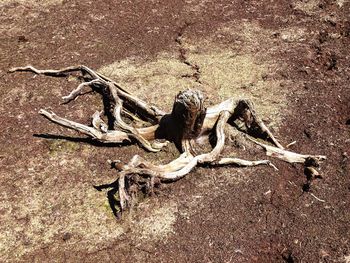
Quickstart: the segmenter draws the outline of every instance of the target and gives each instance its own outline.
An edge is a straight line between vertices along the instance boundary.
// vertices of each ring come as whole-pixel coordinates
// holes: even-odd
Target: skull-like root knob
[[[178,93],[175,99],[171,115],[172,115],[173,119],[177,124],[178,130],[178,137],[179,141],[194,139],[200,134],[206,113],[206,109],[204,106],[204,97],[200,91],[189,89]]]

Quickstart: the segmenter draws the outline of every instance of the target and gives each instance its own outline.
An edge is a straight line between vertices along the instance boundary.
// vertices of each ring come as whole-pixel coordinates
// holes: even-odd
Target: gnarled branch
[[[84,88],[88,87],[102,95],[104,103],[104,111],[96,111],[92,117],[92,126],[81,124],[58,116],[54,113],[42,109],[38,112],[51,121],[62,126],[78,131],[101,142],[121,143],[127,140],[137,142],[145,149],[151,152],[158,152],[170,142],[175,143],[181,153],[178,158],[166,164],[155,165],[136,154],[126,165],[115,160],[114,165],[118,172],[118,179],[111,184],[95,188],[99,190],[105,187],[111,187],[117,190],[121,211],[132,205],[135,193],[141,190],[148,194],[153,193],[153,187],[159,183],[178,180],[192,171],[197,165],[208,164],[213,166],[226,165],[246,166],[267,165],[277,169],[269,160],[245,160],[234,157],[226,157],[220,156],[225,146],[225,126],[230,125],[239,131],[247,134],[249,139],[266,150],[268,156],[275,157],[291,163],[305,163],[311,160],[318,162],[327,158],[322,155],[304,155],[285,150],[281,144],[259,117],[252,102],[245,99],[236,100],[232,98],[207,109],[204,106],[204,97],[200,91],[190,89],[180,92],[175,98],[171,113],[166,113],[156,107],[145,102],[132,95],[115,82],[85,66],[81,65],[55,70],[39,70],[31,66],[14,68],[9,72],[22,71],[27,71],[50,76],[65,76],[76,72],[81,73],[84,81],[68,95],[63,97],[64,103],[68,103],[81,95]],[[196,146],[203,143],[202,137],[215,137],[211,150],[207,152],[199,152]],[[263,142],[256,140],[260,138]],[[267,144],[271,142],[274,146]]]

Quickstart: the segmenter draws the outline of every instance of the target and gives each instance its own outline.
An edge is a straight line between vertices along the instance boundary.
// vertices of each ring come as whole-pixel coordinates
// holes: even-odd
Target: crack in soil
[[[181,77],[186,78],[190,78],[194,79],[194,81],[200,84],[202,84],[202,83],[200,79],[200,75],[201,73],[199,65],[193,63],[189,60],[187,55],[187,51],[183,44],[183,40],[182,38],[186,30],[191,24],[192,23],[186,22],[185,23],[185,24],[179,28],[175,42],[178,44],[179,48],[178,47],[179,53],[179,58],[180,62],[181,62],[188,66],[194,71],[192,75],[190,74],[186,74],[181,76]]]

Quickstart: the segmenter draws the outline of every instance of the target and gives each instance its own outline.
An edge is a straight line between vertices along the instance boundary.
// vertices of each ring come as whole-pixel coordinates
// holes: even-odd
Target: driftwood
[[[151,163],[136,155],[127,164],[123,164],[118,161],[113,162],[114,167],[118,170],[118,179],[113,183],[105,186],[110,187],[116,187],[114,193],[118,192],[120,212],[129,207],[138,191],[142,190],[150,194],[156,184],[178,180],[188,174],[192,169],[201,164],[208,164],[213,166],[226,165],[248,166],[267,165],[277,169],[269,160],[256,160],[252,161],[231,157],[222,157],[221,153],[225,144],[225,126],[230,125],[242,132],[252,141],[265,149],[268,155],[290,163],[303,163],[312,161],[316,163],[325,159],[325,156],[300,154],[285,150],[256,113],[252,101],[243,99],[238,100],[230,99],[212,107],[205,108],[203,95],[197,90],[186,90],[176,95],[171,113],[167,113],[137,98],[125,90],[112,80],[96,72],[85,66],[70,67],[58,70],[39,70],[31,66],[12,68],[9,72],[22,71],[27,71],[50,76],[64,76],[74,73],[80,73],[84,81],[67,96],[63,96],[63,102],[68,103],[81,95],[84,89],[89,88],[103,95],[104,108],[102,112],[97,111],[93,114],[91,127],[58,116],[54,113],[42,109],[38,112],[51,121],[62,126],[75,130],[103,143],[122,143],[126,141],[135,142],[148,151],[153,152],[158,152],[170,142],[175,143],[181,154],[178,158],[167,164],[159,165]],[[208,141],[202,139],[209,136],[214,137],[214,144],[209,152],[203,153],[198,152],[197,146]],[[100,186],[95,188],[101,190],[104,186]]]

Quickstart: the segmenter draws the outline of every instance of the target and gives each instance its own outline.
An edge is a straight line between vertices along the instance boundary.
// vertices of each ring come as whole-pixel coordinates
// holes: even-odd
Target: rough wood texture
[[[251,101],[230,99],[207,109],[204,106],[204,98],[200,91],[194,90],[186,90],[176,95],[172,111],[168,114],[154,106],[152,106],[132,95],[110,79],[83,65],[56,70],[39,70],[31,66],[14,68],[9,72],[25,71],[52,76],[65,76],[74,72],[80,72],[84,81],[68,95],[63,97],[63,102],[67,103],[81,95],[84,88],[89,87],[103,96],[104,108],[102,112],[96,111],[92,117],[92,126],[84,125],[58,116],[54,113],[42,109],[38,112],[51,121],[62,126],[75,130],[102,142],[122,143],[126,141],[136,142],[145,149],[151,152],[158,152],[170,142],[175,143],[181,153],[179,157],[167,164],[157,165],[150,163],[136,154],[127,165],[114,160],[113,164],[118,171],[118,179],[111,184],[95,187],[99,190],[110,187],[118,190],[120,212],[131,206],[134,198],[138,191],[143,190],[147,194],[151,194],[155,185],[161,182],[175,181],[186,175],[199,164],[222,165],[232,164],[242,166],[269,165],[277,169],[269,160],[258,160],[250,161],[232,157],[224,157],[220,156],[225,144],[225,126],[230,125],[246,135],[250,140],[264,148],[269,156],[291,163],[310,163],[311,159],[316,163],[327,158],[323,156],[304,155],[285,150],[257,114]],[[203,143],[202,139],[214,134],[215,144],[209,152],[203,153],[197,153],[195,145]],[[125,122],[123,118],[129,118],[130,123]],[[103,121],[103,116],[107,117],[107,122]],[[240,126],[236,125],[238,121]]]

